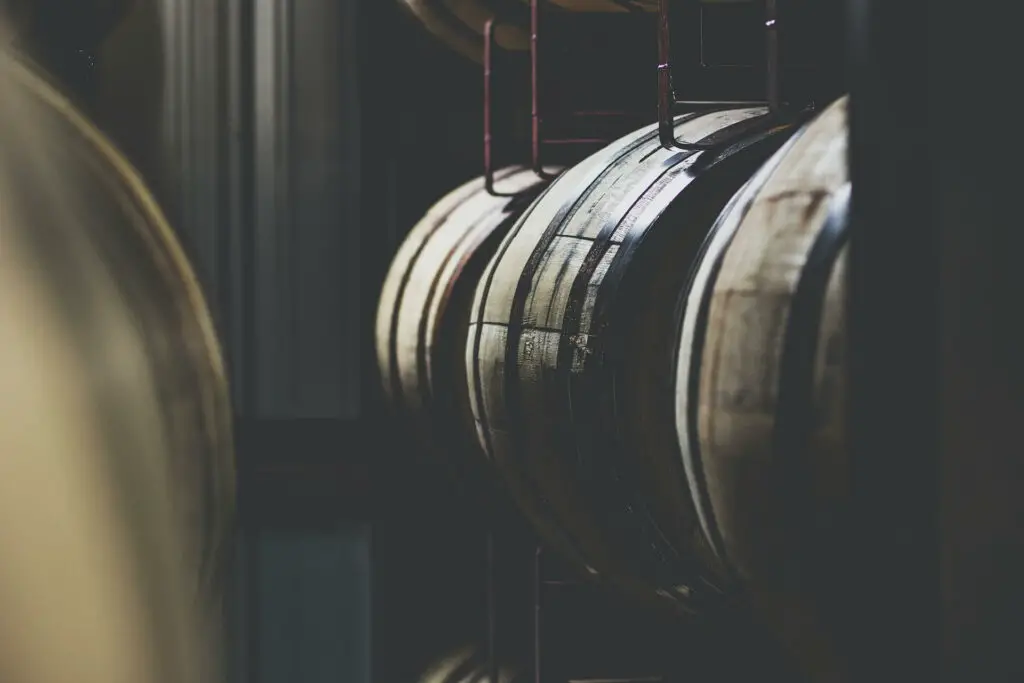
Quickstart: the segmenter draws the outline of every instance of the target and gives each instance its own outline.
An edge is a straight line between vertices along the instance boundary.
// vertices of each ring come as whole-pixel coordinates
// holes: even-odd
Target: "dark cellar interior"
[[[235,683],[486,683],[546,683],[727,683],[765,679],[811,683],[752,622],[691,621],[636,605],[602,586],[581,580],[518,517],[496,525],[475,479],[458,480],[403,422],[383,394],[374,335],[377,304],[390,265],[411,227],[448,191],[485,172],[485,165],[571,166],[619,137],[659,119],[657,13],[580,14],[539,9],[537,58],[495,50],[490,73],[434,38],[395,0],[137,0],[115,39],[100,38],[103,11],[117,13],[116,2],[37,0],[23,45],[132,161],[165,209],[203,285],[230,368],[238,495],[233,551],[227,576],[226,679]],[[1024,410],[1023,329],[1014,318],[1024,294],[1016,260],[1024,250],[1016,212],[1020,139],[1016,108],[997,94],[1012,91],[1023,61],[1009,2],[939,3],[920,0],[759,0],[702,7],[697,0],[672,0],[670,57],[676,97],[695,100],[770,101],[772,82],[798,122],[850,92],[849,178],[852,182],[847,404],[851,522],[830,594],[845,655],[842,683],[928,681],[1024,681],[1019,646],[1024,627],[1022,532],[1024,461],[1018,429]],[[440,654],[475,645],[475,657],[437,681],[421,678]],[[762,47],[766,4],[783,27],[774,62]],[[530,2],[491,2],[512,23],[530,26]],[[531,106],[544,105],[541,145],[531,131]],[[530,70],[542,68],[531,103]],[[583,120],[576,110],[614,112]]]

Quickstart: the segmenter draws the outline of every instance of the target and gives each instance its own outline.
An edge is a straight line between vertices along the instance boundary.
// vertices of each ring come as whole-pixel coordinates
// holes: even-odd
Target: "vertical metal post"
[[[764,24],[765,28],[766,52],[766,98],[770,112],[777,115],[781,109],[779,49],[777,0],[765,0]]]
[[[484,78],[483,103],[483,153],[485,190],[493,196],[513,196],[513,194],[498,192],[495,187],[493,149],[493,121],[494,57],[495,19],[491,18],[485,23],[484,34],[484,55],[483,74]]]
[[[498,683],[500,670],[497,631],[498,616],[496,576],[497,569],[496,554],[496,540],[494,531],[488,530],[486,536],[486,629],[488,668],[489,682]]]
[[[658,110],[659,140],[662,147],[671,148],[676,144],[673,123],[673,111],[676,98],[673,85],[671,63],[670,24],[670,0],[659,0],[659,6],[657,22],[658,74]]]
[[[531,152],[532,166],[535,173],[543,174],[541,155],[541,127],[539,95],[539,75],[538,70],[539,48],[538,42],[539,20],[539,0],[530,0],[530,70],[531,92],[531,136],[532,141]]]
[[[543,613],[542,598],[543,583],[542,566],[543,548],[538,545],[535,550],[532,566],[531,578],[533,585],[532,595],[534,604],[533,617],[533,665],[534,683],[542,683],[542,617]]]

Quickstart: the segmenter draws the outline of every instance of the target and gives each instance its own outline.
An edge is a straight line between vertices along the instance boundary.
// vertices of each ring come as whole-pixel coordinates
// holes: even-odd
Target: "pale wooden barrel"
[[[483,648],[466,645],[439,659],[426,670],[420,679],[420,683],[491,683],[490,663]],[[503,662],[498,668],[498,683],[526,683],[533,677]]]
[[[710,142],[730,138],[734,141],[719,153],[666,150],[659,143],[655,125],[624,137],[561,175],[519,220],[492,261],[477,288],[466,354],[474,416],[483,450],[547,541],[586,573],[604,576],[634,591],[690,611],[716,600],[724,587],[701,560],[700,533],[687,488],[674,427],[672,369],[675,353],[672,313],[691,261],[723,205],[785,139],[788,127],[770,127],[763,108],[743,108],[677,117],[675,134],[687,140]]]
[[[199,683],[217,680],[211,647],[216,641],[205,605],[196,598],[198,545],[193,535],[214,496],[230,492],[230,482],[212,467],[222,459],[204,460],[212,444],[222,447],[228,434],[217,395],[219,363],[204,307],[175,243],[134,175],[65,101],[0,50],[0,454],[0,679],[8,683]],[[210,542],[218,539],[224,530],[212,524]],[[201,477],[204,467],[218,473],[218,478]]]
[[[165,466],[174,482],[175,503],[183,526],[190,532],[194,599],[212,605],[216,603],[234,503],[234,470],[230,406],[223,362],[210,314],[192,270],[168,224],[138,176],[108,142],[65,99],[14,57],[0,53],[0,203],[3,222],[0,250],[11,240],[23,241],[52,291],[56,306],[95,386],[102,387],[121,372],[147,372],[160,410],[161,434],[167,441]],[[138,350],[116,337],[105,317],[110,308],[130,322]],[[136,365],[126,365],[125,353],[142,353]]]
[[[778,620],[779,625],[810,656],[818,674],[834,667],[832,646],[824,641],[817,594],[838,543],[847,482],[844,443],[844,282],[850,188],[847,167],[847,101],[844,97],[826,109],[791,140],[737,196],[716,224],[692,280],[680,318],[676,383],[676,425],[688,479],[705,536],[718,559],[742,579]]]
[[[415,432],[420,443],[427,445],[433,456],[438,456],[471,488],[480,485],[484,472],[472,422],[463,356],[467,338],[469,310],[479,277],[508,229],[544,184],[536,174],[522,167],[509,167],[495,173],[496,189],[503,194],[516,194],[513,198],[488,194],[482,177],[471,180],[442,197],[410,231],[394,257],[381,290],[376,319],[376,349],[382,383],[389,400]]]

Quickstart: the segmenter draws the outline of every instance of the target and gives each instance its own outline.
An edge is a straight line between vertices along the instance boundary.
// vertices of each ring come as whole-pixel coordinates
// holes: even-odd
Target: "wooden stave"
[[[145,333],[123,296],[123,288],[89,234],[76,229],[89,221],[67,222],[59,212],[88,209],[74,189],[76,173],[116,172],[121,196],[145,204],[147,197],[132,176],[121,175],[116,155],[55,93],[0,50],[0,217],[3,233],[3,266],[0,270],[0,394],[0,449],[4,454],[0,484],[0,537],[5,559],[0,574],[0,678],[11,683],[45,683],[70,679],[87,683],[184,683],[216,680],[214,628],[196,597],[195,543],[182,515],[179,482],[169,467],[176,441],[165,423],[165,401],[158,391]],[[156,221],[148,225],[162,241],[165,226]],[[18,194],[29,184],[40,194],[31,198]],[[119,222],[107,213],[101,221]],[[145,215],[152,207],[135,207]]]
[[[705,536],[720,562],[746,585],[754,603],[772,623],[778,635],[816,680],[841,680],[844,664],[832,630],[827,584],[843,537],[846,476],[844,386],[845,275],[849,182],[846,164],[846,98],[841,98],[800,131],[748,185],[716,225],[678,318],[680,330],[676,384],[677,427],[692,495],[699,508]],[[732,358],[737,376],[729,378],[720,359]],[[735,396],[743,396],[756,411],[736,403]]]
[[[73,267],[78,253],[94,253],[108,275],[118,281],[118,295],[146,340],[147,363],[161,391],[161,408],[170,444],[170,460],[164,464],[173,475],[176,508],[191,536],[189,555],[195,571],[193,598],[216,611],[220,609],[221,587],[229,551],[227,545],[233,525],[235,492],[232,422],[224,362],[210,312],[191,267],[165,218],[136,172],[96,128],[67,99],[21,59],[5,53],[0,56],[0,74],[9,97],[4,118],[15,137],[7,136],[3,149],[8,164],[19,154],[18,175],[8,173],[7,209],[21,202],[29,221],[43,221],[33,227],[33,242],[49,273],[61,272],[54,262]],[[88,318],[79,320],[86,327],[76,328],[89,352],[96,382],[103,382],[103,371],[117,365],[108,350],[89,343]],[[44,175],[61,190],[60,202],[30,205]],[[98,222],[96,206],[103,205],[110,213]],[[67,246],[77,240],[79,252]],[[65,235],[58,241],[49,233]],[[88,303],[80,314],[88,315]],[[67,281],[53,285],[68,287]]]
[[[620,155],[653,158],[647,177],[623,173],[616,179],[625,183],[618,188],[631,187],[636,196],[613,198],[609,204],[622,212],[617,223],[603,231],[629,238],[639,233],[646,239],[657,232],[649,229],[671,202],[699,208],[701,201],[673,202],[692,183],[683,170],[698,167],[699,154],[686,155],[663,150],[657,142],[656,127],[651,126],[625,137],[567,171],[538,198],[509,234],[478,286],[473,307],[473,334],[467,347],[466,361],[473,380],[471,391],[478,438],[489,458],[500,470],[503,479],[545,540],[587,575],[603,574],[614,583],[638,595],[651,598],[653,593],[660,597],[659,603],[672,603],[684,612],[705,598],[715,601],[720,597],[720,587],[713,584],[723,576],[713,571],[711,557],[700,563],[688,557],[679,561],[689,581],[689,595],[669,592],[663,583],[652,591],[651,585],[637,580],[609,554],[614,544],[599,539],[600,533],[589,527],[589,520],[579,512],[587,507],[577,502],[575,510],[567,510],[565,491],[549,487],[546,497],[537,492],[536,461],[527,466],[512,460],[526,453],[543,454],[554,459],[551,435],[532,428],[522,420],[508,422],[514,399],[504,395],[511,389],[504,385],[506,368],[513,355],[522,362],[522,354],[510,352],[506,334],[516,290],[523,287],[518,296],[527,316],[529,307],[524,300],[536,292],[535,281],[527,282],[522,273],[531,259],[537,261],[561,235],[557,234],[563,221],[571,225],[573,204],[582,201],[593,183],[601,181]],[[701,129],[710,134],[729,123],[751,128],[732,148],[714,158],[723,168],[743,163],[739,179],[722,191],[721,203],[706,218],[708,228],[733,191],[783,141],[785,126],[761,131],[763,109],[717,111],[709,114],[679,117],[676,122],[677,135],[684,135],[689,139],[702,138]],[[678,454],[671,458],[654,459],[645,464],[649,471],[667,467],[679,485],[673,488],[676,494],[670,504],[665,502],[657,517],[659,524],[671,516],[666,509],[675,513],[688,508],[688,493]],[[686,553],[706,554],[690,545],[702,541],[695,526],[687,525],[681,534],[677,525],[674,549],[685,548]],[[666,417],[665,443],[676,443],[670,412]],[[711,172],[720,166],[710,165],[694,175],[699,179],[718,176]],[[641,197],[649,201],[641,209],[647,220],[630,211]],[[657,170],[656,162],[665,158],[675,159],[663,170]],[[612,257],[613,270],[620,270],[622,260]],[[651,520],[645,520],[655,532],[663,531]],[[565,363],[567,348],[561,344],[563,356],[558,365]],[[566,335],[552,332],[547,335],[560,340]],[[695,251],[699,238],[685,248]],[[674,339],[667,328],[665,333],[668,343]],[[581,338],[577,334],[570,337],[574,344]],[[666,350],[666,365],[670,362],[672,355]],[[572,420],[571,410],[561,419]],[[629,500],[626,505],[637,506],[637,500]],[[572,529],[567,535],[556,527]],[[559,323],[546,326],[559,331]],[[610,410],[609,406],[597,406],[598,410]],[[703,187],[703,183],[693,181],[694,187]],[[667,175],[670,181],[657,186]],[[494,282],[503,283],[497,289],[492,286]],[[578,398],[581,393],[577,388],[573,396]],[[666,497],[667,486],[659,492]],[[550,302],[553,298],[550,294],[543,299]],[[559,479],[549,472],[548,479]],[[523,391],[531,390],[528,381]],[[527,342],[532,349],[539,344]],[[649,476],[644,484],[652,486]],[[621,222],[633,219],[633,225]],[[665,402],[671,406],[670,394]]]
[[[482,177],[472,179],[441,198],[410,231],[391,262],[379,299],[375,324],[376,351],[382,384],[391,405],[412,430],[433,460],[446,466],[463,492],[485,506],[494,507],[497,483],[481,459],[473,431],[463,356],[468,330],[468,310],[479,276],[514,220],[546,182],[529,169],[512,165],[495,173],[496,188],[503,196],[488,194]]]

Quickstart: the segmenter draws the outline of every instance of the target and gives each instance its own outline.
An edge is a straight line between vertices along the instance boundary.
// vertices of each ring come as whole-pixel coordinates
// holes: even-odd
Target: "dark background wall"
[[[196,0],[161,4],[166,49],[161,132],[164,156],[150,169],[187,242],[216,311],[231,366],[236,411],[241,492],[239,533],[230,600],[230,680],[248,683],[358,683],[371,681],[371,647],[390,647],[378,615],[399,609],[376,604],[387,583],[412,585],[430,574],[407,560],[402,539],[420,531],[400,522],[369,522],[386,508],[405,504],[378,484],[382,477],[400,484],[406,475],[379,403],[371,334],[376,297],[389,260],[402,236],[434,200],[479,170],[481,76],[477,68],[434,44],[394,3],[375,0],[229,0],[215,4]]]

